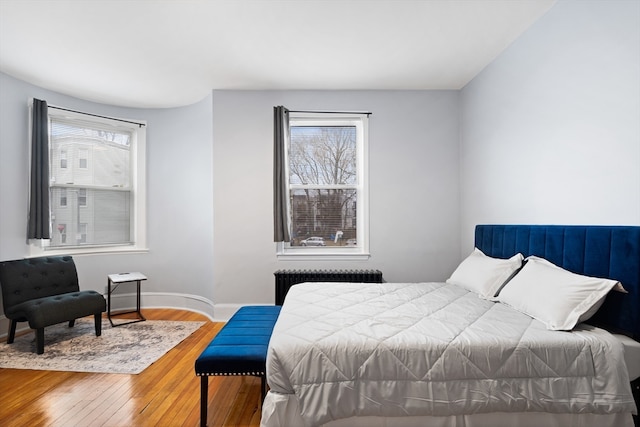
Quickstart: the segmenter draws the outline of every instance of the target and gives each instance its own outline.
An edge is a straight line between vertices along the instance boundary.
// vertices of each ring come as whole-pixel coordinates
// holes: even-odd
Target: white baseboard
[[[182,309],[199,313],[204,315],[213,321],[216,321],[214,315],[214,303],[208,299],[195,295],[174,293],[156,292],[141,292],[141,308],[161,308]],[[136,293],[124,293],[111,296],[111,310],[114,312],[125,310],[135,310]]]
[[[208,299],[200,296],[187,294],[155,292],[141,292],[141,305],[142,309],[149,308],[158,308],[181,309],[199,313],[204,315],[214,322],[226,322],[241,307],[248,304],[215,304]],[[135,310],[136,293],[124,293],[111,296],[111,308],[113,312],[128,310]],[[4,315],[0,315],[0,339],[5,339],[8,335],[9,321]],[[17,332],[29,330],[27,322],[19,322]]]
[[[183,309],[200,313],[206,316],[214,322],[226,322],[241,307],[245,305],[268,305],[266,304],[215,304],[211,301],[205,298],[198,296],[186,294],[149,292],[143,292],[141,295],[141,304],[142,308],[164,308]],[[121,294],[116,297],[112,295],[112,306],[114,311],[135,309],[135,293]]]

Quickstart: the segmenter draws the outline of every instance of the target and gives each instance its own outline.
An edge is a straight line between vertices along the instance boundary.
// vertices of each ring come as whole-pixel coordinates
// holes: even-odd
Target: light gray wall
[[[51,104],[96,114],[147,121],[147,227],[148,253],[74,256],[82,289],[93,289],[104,293],[107,274],[125,271],[141,271],[150,279],[142,286],[149,295],[142,301],[152,305],[188,306],[195,296],[195,309],[203,310],[197,299],[214,300],[212,259],[213,255],[212,118],[212,103],[211,96],[191,106],[169,109],[131,109],[96,104],[65,96],[34,86],[0,73],[0,185],[0,260],[24,258],[29,255],[25,237],[28,206],[28,99],[33,97],[47,100]]]
[[[611,224],[640,225],[640,1],[560,1],[522,36],[461,91],[461,135],[460,182],[462,255],[473,249],[473,227],[479,223]]]
[[[182,108],[152,110],[120,108],[92,103],[51,92],[0,73],[1,100],[0,105],[0,198],[2,205],[0,228],[0,260],[28,257],[25,234],[28,199],[27,103],[30,97],[46,99],[49,103],[99,114],[147,121],[148,253],[75,256],[82,287],[104,292],[107,274],[122,271],[143,271],[150,279],[143,287],[145,304],[203,309],[193,298],[217,305],[214,317],[224,318],[238,305],[253,303],[271,304],[274,299],[274,271],[286,268],[381,269],[387,281],[441,280],[449,276],[457,261],[459,251],[458,148],[458,91],[358,91],[354,92],[242,91],[215,91],[200,103]],[[277,261],[272,235],[272,107],[280,104],[296,109],[373,111],[370,121],[370,205],[371,257],[368,261],[348,262]]]
[[[386,281],[417,281],[445,279],[458,262],[459,245],[458,166],[458,91],[318,91],[213,91],[214,144],[214,256],[216,303],[231,304],[239,302],[272,303],[274,299],[274,271],[285,268],[300,269],[320,268],[339,269],[381,269]],[[278,261],[273,241],[272,179],[273,108],[277,104],[296,110],[371,111],[370,124],[370,213],[371,258],[367,261]]]

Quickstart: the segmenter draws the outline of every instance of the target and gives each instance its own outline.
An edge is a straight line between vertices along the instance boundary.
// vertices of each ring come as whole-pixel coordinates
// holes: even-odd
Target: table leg
[[[146,320],[142,314],[141,311],[141,282],[139,279],[137,282],[137,313],[140,319],[140,321],[145,320]]]
[[[112,326],[114,326],[114,324],[111,318],[111,281],[112,280],[108,279],[107,288],[107,316],[109,321]]]

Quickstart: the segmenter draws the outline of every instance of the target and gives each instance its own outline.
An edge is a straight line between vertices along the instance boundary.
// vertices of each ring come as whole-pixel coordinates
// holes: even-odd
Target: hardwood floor
[[[160,426],[164,427],[183,426],[193,427],[199,426],[200,378],[194,374],[194,361],[224,324],[210,322],[205,316],[187,311],[164,309],[147,309],[142,311],[147,319],[162,320],[204,320],[208,322],[139,375],[78,373],[68,372],[0,369],[0,426],[7,427],[40,426],[78,427],[101,426],[125,427],[142,426]],[[259,426],[261,413],[260,400],[260,379],[256,377],[209,377],[208,427],[231,426]]]

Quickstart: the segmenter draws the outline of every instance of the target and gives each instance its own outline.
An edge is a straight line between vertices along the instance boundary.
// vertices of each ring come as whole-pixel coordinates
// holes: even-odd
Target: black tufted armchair
[[[10,321],[7,343],[13,343],[15,336],[17,322],[27,321],[30,327],[36,331],[36,354],[44,354],[44,328],[58,323],[69,322],[69,327],[74,327],[75,319],[90,315],[94,316],[96,337],[101,335],[102,313],[106,311],[106,303],[104,297],[96,291],[80,291],[75,264],[71,256],[53,256],[0,262],[0,285],[2,292],[4,314]]]

